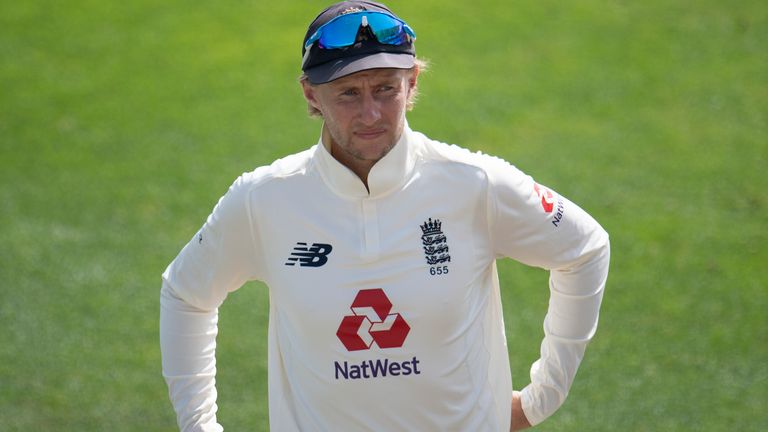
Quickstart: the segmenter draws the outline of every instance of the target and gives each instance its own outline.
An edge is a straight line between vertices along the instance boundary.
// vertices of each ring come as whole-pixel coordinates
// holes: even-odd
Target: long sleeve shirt
[[[216,419],[215,356],[218,308],[229,294],[250,280],[262,280],[269,288],[268,373],[270,427],[275,431],[440,430],[507,431],[510,426],[512,387],[496,260],[505,257],[550,271],[550,298],[539,359],[531,367],[531,383],[522,390],[523,411],[534,425],[554,413],[566,398],[586,346],[594,334],[608,270],[609,235],[581,208],[501,159],[434,141],[407,128],[393,149],[371,168],[367,189],[358,177],[332,157],[322,139],[316,146],[240,176],[218,203],[209,218],[162,275],[160,332],[164,374],[181,431],[221,431]]]

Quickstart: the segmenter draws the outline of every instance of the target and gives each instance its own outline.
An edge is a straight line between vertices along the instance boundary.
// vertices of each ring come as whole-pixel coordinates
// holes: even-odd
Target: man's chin
[[[370,161],[378,161],[389,153],[394,146],[395,145],[388,140],[382,140],[379,142],[358,142],[358,148],[363,150],[356,152],[355,156],[359,159]]]

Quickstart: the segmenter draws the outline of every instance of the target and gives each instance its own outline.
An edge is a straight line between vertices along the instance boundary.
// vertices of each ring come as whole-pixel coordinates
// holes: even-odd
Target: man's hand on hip
[[[522,407],[521,393],[518,391],[513,391],[512,404],[512,408],[511,431],[517,431],[525,429],[531,427],[531,425],[524,413]]]

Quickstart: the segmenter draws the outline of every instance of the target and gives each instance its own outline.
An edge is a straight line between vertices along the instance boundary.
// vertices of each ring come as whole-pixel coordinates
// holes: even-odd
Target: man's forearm
[[[545,337],[541,345],[541,358],[531,367],[531,384],[522,390],[522,407],[527,418],[534,425],[539,423],[556,411],[563,403],[568,393],[587,345],[596,331],[600,306],[607,276],[610,252],[607,235],[603,245],[583,257],[571,267],[551,271],[550,288],[551,293],[547,315],[544,324]]]
[[[177,415],[177,421],[181,431],[217,432],[224,430],[216,423],[216,398],[215,377],[216,371],[215,354],[218,311],[202,311],[189,305],[175,295],[165,281],[161,290],[160,337],[163,375],[169,388],[169,395]]]

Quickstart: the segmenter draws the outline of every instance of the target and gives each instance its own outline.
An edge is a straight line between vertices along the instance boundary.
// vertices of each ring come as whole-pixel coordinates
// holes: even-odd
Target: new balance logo
[[[294,248],[285,265],[292,266],[298,264],[303,267],[320,267],[327,263],[329,254],[330,254],[333,248],[330,244],[314,243],[311,246],[307,247],[307,243],[302,242],[298,242]]]

